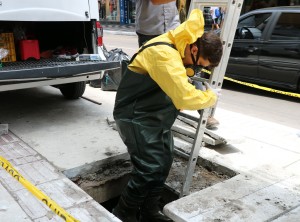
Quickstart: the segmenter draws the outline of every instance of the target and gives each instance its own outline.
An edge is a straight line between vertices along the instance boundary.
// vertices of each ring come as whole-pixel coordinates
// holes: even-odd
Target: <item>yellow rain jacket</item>
[[[171,99],[177,109],[193,110],[197,110],[209,107],[215,104],[217,98],[215,93],[210,90],[202,91],[198,90],[193,85],[189,83],[185,68],[182,59],[185,55],[184,54],[186,46],[195,42],[198,38],[202,36],[204,32],[204,20],[202,12],[198,9],[194,9],[191,13],[188,19],[174,30],[172,30],[147,42],[146,45],[155,42],[166,42],[175,45],[177,51],[166,45],[159,45],[150,47],[139,53],[133,61],[128,67],[132,71],[142,74],[148,74]]]

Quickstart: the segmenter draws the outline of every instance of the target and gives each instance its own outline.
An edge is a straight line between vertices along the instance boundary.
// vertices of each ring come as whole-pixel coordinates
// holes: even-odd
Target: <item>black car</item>
[[[289,6],[285,7],[277,7],[255,10],[240,16],[231,53],[226,72],[226,76],[243,81],[260,84],[274,88],[300,92],[300,6]]]

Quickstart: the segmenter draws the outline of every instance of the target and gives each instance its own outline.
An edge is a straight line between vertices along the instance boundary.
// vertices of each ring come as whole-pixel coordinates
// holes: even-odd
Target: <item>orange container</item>
[[[21,60],[25,60],[29,58],[34,58],[38,60],[39,58],[40,60],[39,44],[38,40],[20,40],[19,47],[20,45],[20,54]]]
[[[9,52],[7,56],[0,61],[2,62],[15,62],[16,60],[16,54],[15,49],[14,38],[13,33],[1,33],[0,36],[0,48],[4,48],[8,50]]]

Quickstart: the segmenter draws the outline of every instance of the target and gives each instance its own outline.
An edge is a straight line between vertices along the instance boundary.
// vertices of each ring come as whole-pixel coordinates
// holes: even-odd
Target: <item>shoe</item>
[[[140,219],[139,221],[142,222],[171,222],[174,221],[170,219],[170,218],[163,214],[159,207],[159,201],[160,197],[158,196],[154,197],[148,197],[145,201],[141,208]]]
[[[207,120],[207,123],[206,128],[211,130],[212,129],[216,129],[219,124],[220,124],[219,121],[214,118],[215,117],[209,116]]]
[[[116,207],[112,210],[112,214],[116,216],[118,218],[123,222],[138,222],[137,217],[138,208],[133,208],[129,207],[121,197]]]

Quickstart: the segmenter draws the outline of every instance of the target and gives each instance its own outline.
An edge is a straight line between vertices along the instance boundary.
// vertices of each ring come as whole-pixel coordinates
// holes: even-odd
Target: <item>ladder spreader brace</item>
[[[235,33],[239,18],[243,2],[243,0],[216,0],[218,1],[210,0],[212,1],[206,0],[207,1],[199,0],[191,0],[189,11],[189,15],[192,9],[198,8],[204,11],[204,7],[209,7],[213,6],[218,7],[226,7],[226,13],[223,25],[221,29],[221,37],[223,44],[223,55],[219,65],[215,68],[210,76],[209,83],[214,88],[221,88],[225,74],[226,69],[228,62],[234,38]],[[195,134],[193,144],[186,169],[185,176],[182,188],[180,192],[180,197],[188,195],[193,175],[197,161],[199,153],[205,133],[211,133],[218,141],[218,139],[226,143],[226,140],[211,132],[205,128],[206,126],[207,119],[211,112],[211,108],[201,110],[199,119],[196,119],[198,123]],[[190,119],[195,120],[195,117],[182,113],[180,115]]]

